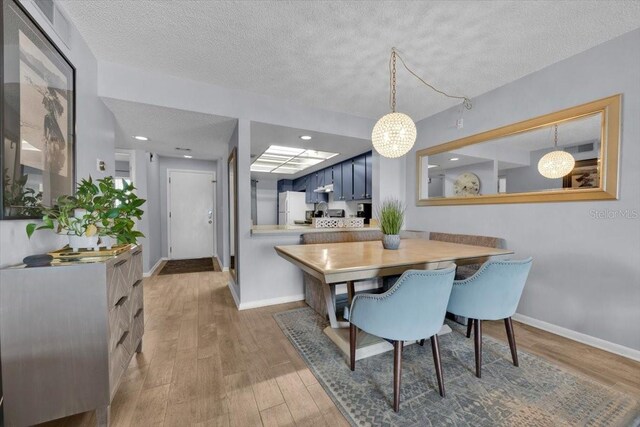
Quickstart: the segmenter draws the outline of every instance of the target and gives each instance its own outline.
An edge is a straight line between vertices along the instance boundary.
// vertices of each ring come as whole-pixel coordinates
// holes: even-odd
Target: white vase
[[[92,237],[84,236],[80,236],[69,234],[68,237],[69,241],[69,245],[74,252],[79,252],[80,249],[90,249],[95,251],[99,250],[98,242],[99,238],[98,236],[90,236]]]

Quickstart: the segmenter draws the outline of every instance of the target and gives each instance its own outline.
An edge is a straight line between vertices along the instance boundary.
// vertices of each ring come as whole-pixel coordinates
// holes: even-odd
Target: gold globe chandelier
[[[544,155],[538,162],[538,171],[543,176],[550,179],[556,179],[564,177],[574,169],[575,163],[574,157],[568,152],[557,149],[558,137],[558,126],[556,123],[555,128],[554,146],[555,150]]]
[[[372,131],[372,143],[374,148],[380,155],[390,158],[397,158],[402,156],[409,152],[414,145],[417,135],[416,126],[412,119],[407,115],[396,111],[396,58],[400,59],[405,69],[422,83],[433,90],[447,97],[451,98],[462,99],[464,107],[468,109],[472,109],[472,103],[467,97],[461,96],[453,96],[435,88],[420,77],[407,66],[404,60],[398,53],[396,49],[392,47],[389,64],[390,72],[390,105],[392,112],[381,117],[375,125]]]

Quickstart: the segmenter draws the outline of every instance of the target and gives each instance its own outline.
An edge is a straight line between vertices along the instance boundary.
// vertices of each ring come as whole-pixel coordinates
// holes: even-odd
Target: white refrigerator
[[[283,192],[279,194],[278,221],[278,225],[293,225],[295,220],[305,221],[305,212],[307,208],[305,194],[304,192],[295,192],[289,191],[287,192]]]

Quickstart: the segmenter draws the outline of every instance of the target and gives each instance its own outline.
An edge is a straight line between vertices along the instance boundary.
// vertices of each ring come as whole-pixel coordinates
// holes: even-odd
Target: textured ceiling
[[[140,149],[166,156],[181,157],[185,154],[190,154],[195,158],[212,160],[226,155],[228,148],[228,143],[236,125],[236,119],[156,106],[113,99],[103,98],[104,102],[113,113],[120,127],[116,137],[116,148],[129,149]],[[145,136],[151,139],[144,142],[133,139],[135,135]],[[190,148],[192,152],[186,153],[177,151],[175,147]]]
[[[391,46],[399,48],[407,61],[420,75],[443,90],[473,97],[627,32],[640,27],[640,1],[504,1],[340,2],[266,1],[262,2],[111,0],[76,1],[62,0],[61,4],[99,59],[286,99],[321,108],[374,118],[388,111],[388,57]],[[457,103],[442,97],[421,86],[405,70],[398,70],[398,109],[420,119]]]

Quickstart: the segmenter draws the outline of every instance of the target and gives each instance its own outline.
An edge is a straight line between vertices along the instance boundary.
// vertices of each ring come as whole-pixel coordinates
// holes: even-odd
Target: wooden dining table
[[[330,325],[324,332],[344,351],[348,349],[348,321],[338,321],[335,304],[335,285],[346,283],[350,302],[354,294],[354,282],[382,277],[399,275],[409,269],[439,269],[446,268],[453,264],[462,265],[481,263],[492,257],[514,254],[512,250],[459,244],[423,239],[403,239],[398,250],[383,249],[381,241],[369,241],[275,246],[275,250],[281,257],[297,266],[323,283],[323,293],[327,309]],[[362,352],[360,359],[380,352],[368,349],[372,351]],[[363,339],[363,346],[375,344],[375,339]]]

